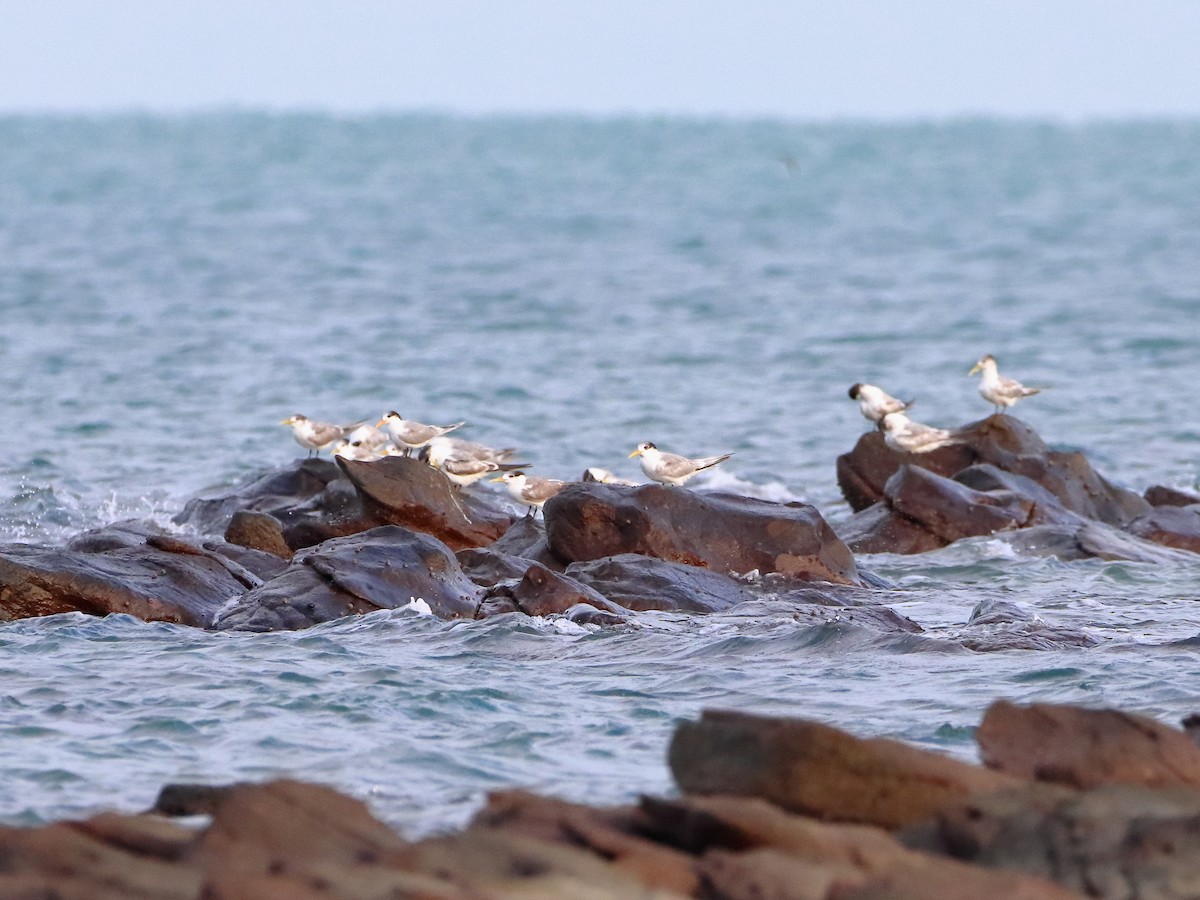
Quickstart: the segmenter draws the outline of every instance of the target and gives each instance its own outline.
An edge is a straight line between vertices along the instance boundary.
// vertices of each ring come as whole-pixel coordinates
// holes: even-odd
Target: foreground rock
[[[727,494],[706,494],[658,485],[634,487],[582,483],[569,486],[545,505],[546,537],[550,553],[568,564],[627,554],[636,554],[713,570],[719,573],[779,573],[793,578],[845,584],[861,584],[852,554],[813,507],[798,503],[781,504]]]
[[[1183,733],[1129,714],[1064,707],[1018,707],[994,704],[981,730],[1002,734],[1006,768],[1090,786],[1081,789],[983,769],[888,740],[862,739],[814,722],[706,712],[700,722],[680,725],[671,748],[671,765],[684,796],[668,799],[645,797],[635,806],[594,808],[517,791],[496,792],[464,831],[410,842],[375,819],[363,804],[324,787],[283,780],[261,785],[167,786],[150,815],[103,814],[84,821],[29,828],[0,827],[0,897],[171,900],[245,900],[406,897],[451,900],[555,897],[736,900],[1065,900],[1069,897],[1195,899],[1200,885],[1200,793],[1187,776],[1163,782],[1162,772],[1192,773],[1195,759],[1179,743]],[[1062,779],[1063,761],[1069,771],[1095,764],[1100,777]],[[163,816],[209,816],[203,827],[181,827]]]
[[[121,523],[78,536],[63,549],[21,545],[0,546],[0,621],[76,611],[94,615],[123,613],[145,620],[208,627],[223,606],[282,570],[283,564],[278,558],[218,542],[200,542],[169,536],[150,523]]]
[[[483,595],[483,590],[468,579],[447,547],[432,537],[395,526],[383,526],[358,535],[326,541],[319,546],[297,554],[284,573],[250,591],[224,611],[216,623],[217,629],[263,631],[302,628],[344,616],[422,604],[441,618],[473,618]]]

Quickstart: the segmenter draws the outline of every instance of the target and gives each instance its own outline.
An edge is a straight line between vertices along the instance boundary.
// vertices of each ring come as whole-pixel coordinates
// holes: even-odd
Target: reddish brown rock
[[[1200,553],[1200,507],[1161,506],[1134,520],[1127,526],[1127,530],[1134,535],[1161,545],[1188,551],[1194,553]]]
[[[501,537],[515,521],[515,517],[491,494],[471,488],[458,490],[443,474],[415,458],[390,457],[373,462],[357,462],[338,458],[337,462],[359,493],[364,517],[379,524],[396,525],[433,535],[453,550],[487,545]]]
[[[342,478],[342,473],[332,462],[322,459],[297,459],[287,466],[261,473],[246,483],[228,492],[210,497],[200,497],[190,500],[175,519],[177,524],[189,525],[204,533],[222,533],[234,513],[241,510],[270,514],[286,522],[291,513],[309,504],[319,505],[320,498],[330,484]]]
[[[531,616],[542,616],[565,613],[577,605],[583,604],[612,613],[620,614],[622,609],[594,590],[574,579],[554,572],[537,563],[532,563],[519,578],[496,584],[488,591],[480,614],[493,614],[501,612],[518,611]]]
[[[902,465],[918,466],[949,479],[975,464],[985,464],[1031,481],[1053,496],[1064,509],[1084,517],[1119,526],[1148,511],[1149,504],[1133,492],[1114,486],[1094,471],[1081,453],[1050,451],[1029,425],[1010,415],[994,415],[958,430],[963,443],[942,448],[929,453],[907,454],[891,450],[884,444],[882,434],[873,431],[862,435],[852,451],[838,458],[837,471],[843,494],[854,510],[861,510],[885,498],[886,483]]]
[[[1148,488],[1143,495],[1146,501],[1153,507],[1177,507],[1200,506],[1200,494],[1162,485],[1155,485]]]
[[[724,573],[635,554],[621,554],[585,562],[574,563],[566,569],[568,575],[592,587],[615,603],[632,610],[680,610],[696,612],[712,612],[726,609],[756,596],[741,583]]]
[[[854,553],[881,553],[914,554],[936,550],[946,545],[944,541],[919,522],[897,513],[884,501],[880,501],[859,512],[837,526],[837,533]]]
[[[242,510],[233,514],[225,531],[225,540],[230,543],[272,554],[285,561],[291,560],[293,551],[286,541],[281,524],[274,517],[267,514]]]
[[[1014,777],[967,764],[888,739],[861,739],[829,726],[805,720],[769,718],[733,712],[704,711],[699,722],[685,722],[676,729],[669,750],[669,766],[680,789],[687,794],[730,794],[761,797],[789,811],[840,821],[896,828],[924,819],[962,797],[1019,783]]]
[[[701,857],[697,870],[710,896],[754,899],[763,898],[910,898],[916,900],[943,898],[992,898],[996,900],[1061,900],[1078,896],[1044,879],[1016,873],[993,870],[906,848],[888,833],[873,827],[829,824],[788,813],[762,800],[718,796],[670,801],[646,801],[643,805],[652,833]]]
[[[219,609],[262,580],[234,558],[181,539],[150,535],[137,545],[130,534],[123,532],[112,537],[113,544],[94,534],[78,546],[115,547],[97,552],[18,545],[0,546],[0,621],[75,611],[96,615],[123,613],[148,621],[161,621],[208,627]]]
[[[781,504],[726,494],[706,494],[654,484],[637,487],[578,483],[570,485],[545,505],[546,534],[550,553],[569,563],[632,553],[710,569],[720,573],[781,573],[795,578],[849,584],[860,582],[852,554],[813,507],[798,503]]]
[[[1129,785],[1102,785],[1082,792],[1040,784],[971,798],[940,813],[930,826],[905,835],[908,845],[994,868],[1027,873],[1053,880],[1090,898],[1156,898],[1160,900],[1192,900],[1200,890],[1200,792],[1179,787],[1154,789]]]
[[[344,616],[403,607],[418,599],[426,602],[434,614],[444,618],[474,617],[484,591],[466,578],[449,549],[431,536],[395,526],[384,526],[353,536],[332,540],[297,554],[286,572],[242,596],[215,624],[219,630],[273,631],[297,629]]]
[[[990,705],[976,735],[985,764],[993,769],[1021,777],[1085,788],[1112,783],[1136,784],[1151,787],[1186,786],[1200,789],[1200,749],[1185,733],[1148,718],[1114,710],[1092,710],[1070,706],[1046,704],[1017,705],[1001,700]]]

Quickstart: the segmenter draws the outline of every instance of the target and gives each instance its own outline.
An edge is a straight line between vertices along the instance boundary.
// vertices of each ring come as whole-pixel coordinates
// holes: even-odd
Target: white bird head
[[[973,375],[981,370],[986,372],[990,370],[995,371],[997,364],[995,359],[991,354],[987,354],[980,358],[968,373],[968,375]]]
[[[630,453],[628,458],[632,458],[649,454],[653,455],[658,453],[658,449],[652,442],[642,442]]]
[[[493,482],[504,482],[510,486],[510,488],[514,486],[518,488],[523,487],[526,480],[525,473],[518,471],[508,471],[497,477],[490,479]]]

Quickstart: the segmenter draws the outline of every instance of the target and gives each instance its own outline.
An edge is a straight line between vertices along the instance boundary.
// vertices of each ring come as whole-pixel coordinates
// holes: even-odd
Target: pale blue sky
[[[230,105],[348,111],[434,109],[472,113],[576,111],[597,114],[629,112],[815,118],[846,116],[881,118],[982,114],[1080,117],[1200,115],[1200,0],[947,0],[788,2],[784,0],[521,0],[409,2],[366,0],[0,0],[0,110],[178,110]]]

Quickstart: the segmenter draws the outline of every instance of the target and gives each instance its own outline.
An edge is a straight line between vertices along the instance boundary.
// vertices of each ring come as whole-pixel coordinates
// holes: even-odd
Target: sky
[[[0,0],[0,111],[181,111],[228,106],[354,112],[429,110],[474,114],[519,113],[654,114],[815,119],[938,117],[972,115],[1029,116],[1075,119],[1135,116],[1200,116],[1200,0],[562,0]]]

